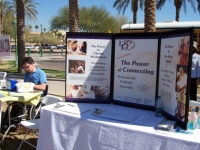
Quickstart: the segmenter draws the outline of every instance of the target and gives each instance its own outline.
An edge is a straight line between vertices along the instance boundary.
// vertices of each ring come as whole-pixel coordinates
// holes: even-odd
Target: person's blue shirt
[[[36,68],[35,72],[31,73],[27,72],[25,73],[24,82],[31,82],[37,85],[40,84],[47,83],[46,75],[44,71],[37,67]]]

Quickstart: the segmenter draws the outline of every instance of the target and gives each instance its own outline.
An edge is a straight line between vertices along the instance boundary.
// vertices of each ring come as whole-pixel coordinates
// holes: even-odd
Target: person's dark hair
[[[86,41],[85,41],[82,43],[83,45],[80,50],[81,51],[84,53],[86,53],[87,45]]]
[[[34,61],[32,57],[25,57],[23,61],[22,60],[22,65],[26,64],[26,63],[30,64],[34,63]]]

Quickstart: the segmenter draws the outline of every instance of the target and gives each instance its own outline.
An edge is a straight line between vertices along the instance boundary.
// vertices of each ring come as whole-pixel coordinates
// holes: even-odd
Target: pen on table
[[[67,104],[70,106],[75,107],[75,106],[71,104]]]

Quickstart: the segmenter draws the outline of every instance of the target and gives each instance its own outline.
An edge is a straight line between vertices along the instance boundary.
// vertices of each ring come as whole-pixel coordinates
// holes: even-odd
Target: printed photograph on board
[[[67,51],[67,55],[86,55],[87,51],[87,42],[82,40],[81,41],[75,40],[68,40],[67,43],[67,49],[66,53]]]
[[[180,94],[182,93],[177,93],[177,108],[175,110],[175,117],[180,120],[183,121],[185,121],[185,111],[186,99],[186,95]]]
[[[83,60],[69,60],[69,64],[68,62],[69,66],[69,68],[68,73],[83,74],[85,73],[85,61]]]
[[[179,45],[178,56],[179,56],[178,63],[176,64],[180,65],[184,65],[186,66],[188,65],[189,55],[189,47],[190,43],[189,45],[190,39],[188,36],[184,36],[186,37],[181,38],[181,40],[177,42],[180,43]]]
[[[110,91],[108,86],[89,85],[67,85],[67,92],[66,90],[67,95],[66,98],[79,98],[96,99],[109,99],[110,97]]]
[[[177,92],[184,95],[186,94],[187,86],[187,68],[188,67],[184,66],[177,65],[177,72],[176,87],[176,92]]]

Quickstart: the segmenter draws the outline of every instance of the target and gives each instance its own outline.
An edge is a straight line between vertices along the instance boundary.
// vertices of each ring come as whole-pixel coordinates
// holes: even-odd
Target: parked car
[[[29,49],[34,49],[36,48],[32,45],[26,45],[25,47],[26,49],[31,48]]]
[[[45,49],[50,49],[52,45],[50,44],[42,44],[42,48]]]
[[[15,45],[11,45],[10,48],[11,49],[15,49]]]
[[[56,46],[50,46],[50,48],[54,49],[58,49],[57,48]]]

